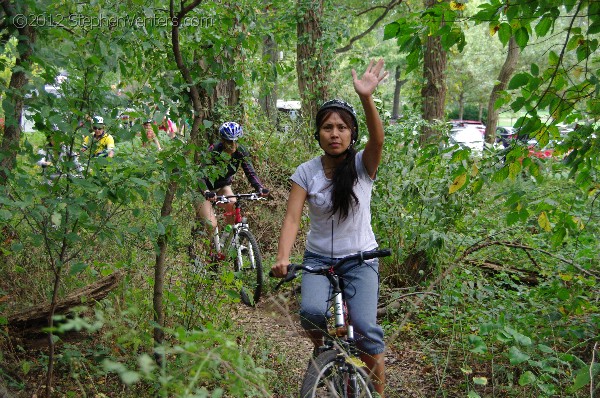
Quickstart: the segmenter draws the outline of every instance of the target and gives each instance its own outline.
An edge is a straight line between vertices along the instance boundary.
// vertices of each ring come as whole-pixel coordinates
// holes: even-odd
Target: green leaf
[[[469,394],[468,392],[467,398],[481,398],[481,396],[474,391],[469,391]]]
[[[501,182],[505,180],[508,177],[509,173],[509,168],[505,166],[495,172],[492,176],[492,181],[495,182]]]
[[[385,26],[384,31],[384,35],[383,40],[388,40],[396,37],[400,29],[400,24],[396,22],[393,22]]]
[[[529,385],[533,383],[537,380],[536,376],[531,371],[527,371],[522,374],[521,375],[518,382],[520,386],[524,386]]]
[[[587,35],[592,35],[600,33],[600,18],[589,25],[587,32]]]
[[[555,351],[550,347],[543,344],[538,344],[537,346],[540,351],[544,353],[551,354],[553,354]]]
[[[138,359],[138,364],[140,368],[141,371],[146,375],[150,375],[156,368],[156,361],[147,354],[142,354]]]
[[[510,104],[511,108],[514,112],[518,112],[525,104],[525,98],[523,97],[519,97]]]
[[[573,386],[570,389],[572,393],[588,385],[591,381],[590,374],[590,368],[586,367],[582,367],[576,371],[576,373]],[[600,364],[595,364],[591,369],[593,376],[597,375],[600,368]]]
[[[528,73],[518,73],[513,76],[513,77],[509,83],[507,88],[510,90],[516,89],[525,85],[529,82],[530,76]]]
[[[552,18],[547,17],[543,17],[538,20],[538,24],[535,26],[535,30],[536,34],[538,37],[542,37],[546,35],[549,31],[552,26],[554,19]]]
[[[134,384],[140,380],[140,376],[138,372],[128,370],[120,374],[121,379],[125,384],[130,385]]]
[[[27,361],[23,361],[21,365],[21,371],[26,375],[30,372],[31,368],[31,362]]]
[[[487,377],[480,376],[478,377],[473,377],[473,383],[476,385],[487,385],[488,381]]]
[[[559,227],[557,228],[556,228],[551,238],[551,242],[553,247],[557,247],[562,244],[566,236],[567,232],[565,228],[563,227]]]
[[[558,65],[559,61],[560,60],[558,55],[554,51],[550,51],[548,57],[550,66],[554,66]]]
[[[509,360],[512,365],[517,365],[526,361],[531,357],[519,350],[516,346],[512,346],[509,350],[508,356]]]
[[[471,192],[474,194],[480,192],[483,187],[484,183],[483,179],[480,178],[478,179],[472,183],[471,188]]]
[[[61,223],[62,219],[61,214],[56,212],[54,213],[53,213],[51,217],[51,221],[53,225],[53,227],[59,227]]]
[[[506,46],[510,39],[512,35],[512,29],[510,25],[511,24],[509,24],[505,22],[499,25],[498,35],[499,39],[503,45],[504,46]]]
[[[526,28],[524,27],[519,28],[514,34],[515,36],[515,40],[521,49],[522,50],[526,47],[529,39],[529,34]]]
[[[476,353],[482,354],[487,352],[487,347],[485,343],[481,337],[476,335],[469,335],[468,338],[468,342],[474,347],[470,349],[471,352]]]
[[[12,213],[9,211],[3,208],[4,209],[0,209],[0,221],[6,222],[10,220],[12,217]]]
[[[81,272],[88,267],[87,264],[80,262],[72,265],[69,271],[69,275],[75,275]]]
[[[508,328],[509,331],[517,343],[523,346],[528,346],[532,345],[532,343],[531,338],[520,333],[512,329]]]
[[[159,235],[165,235],[166,233],[166,229],[165,225],[161,222],[158,222],[157,225],[157,231]]]
[[[509,176],[513,181],[518,176],[521,169],[522,168],[521,163],[517,162],[513,162],[509,164]]]

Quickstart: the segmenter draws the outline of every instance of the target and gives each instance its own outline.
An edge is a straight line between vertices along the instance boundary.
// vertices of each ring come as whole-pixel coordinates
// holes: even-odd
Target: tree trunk
[[[407,81],[407,79],[400,79],[401,73],[401,66],[397,64],[395,74],[395,82],[393,102],[392,116],[392,120],[396,120],[399,118],[400,98],[400,92],[402,87]]]
[[[329,96],[329,77],[327,72],[329,65],[330,54],[325,54],[324,47],[322,40],[323,30],[321,23],[324,5],[322,0],[298,0],[297,5],[299,14],[297,26],[297,60],[296,64],[299,90],[302,101],[302,109],[304,117],[308,120],[313,120],[320,105]]]
[[[5,154],[0,163],[0,184],[6,184],[7,180],[7,174],[14,168],[20,140],[21,132],[21,123],[24,104],[24,96],[23,87],[28,83],[27,71],[30,69],[29,60],[33,52],[33,47],[36,37],[36,33],[32,25],[27,24],[16,29],[18,33],[16,36],[18,40],[16,61],[12,72],[6,97],[2,102],[3,109],[5,114],[5,125],[4,132],[0,146],[0,153]],[[26,6],[21,7],[6,0],[0,2],[0,5],[6,15],[4,21],[13,21],[17,15],[27,15],[28,13]]]
[[[164,333],[163,328],[165,320],[164,309],[162,304],[163,302],[164,280],[166,268],[165,261],[168,243],[168,235],[160,235],[158,239],[158,253],[156,257],[154,281],[153,299],[154,317],[155,324],[160,326],[154,328],[154,338],[155,346],[162,344],[164,337]],[[178,185],[176,181],[171,180],[168,186],[161,210],[161,218],[167,217],[171,214],[173,202]],[[163,358],[155,353],[155,357],[161,364]]]
[[[272,123],[273,128],[275,128],[277,124],[277,109],[276,105],[277,97],[277,64],[278,60],[277,51],[277,46],[272,36],[273,35],[267,35],[263,40],[263,59],[266,60],[269,66],[269,72],[266,80],[261,87],[261,93],[259,99],[259,103],[263,112]]]
[[[447,59],[447,54],[442,45],[440,36],[427,36],[424,57],[424,67],[423,71],[425,84],[421,91],[423,102],[423,119],[430,124],[442,121],[444,118],[444,109],[446,93],[445,75]],[[420,139],[420,143],[427,143],[439,135],[433,127],[429,125],[424,125]],[[436,0],[425,0],[425,6],[430,9],[435,4]]]
[[[487,122],[485,132],[485,141],[489,143],[493,143],[495,139],[495,132],[497,125],[499,112],[495,105],[501,91],[505,90],[508,83],[516,68],[520,52],[519,48],[514,37],[514,36],[509,39],[507,56],[499,74],[498,83],[493,87],[488,104],[488,111]]]
[[[459,93],[459,115],[458,113],[459,120],[463,120],[464,116],[465,96],[464,90]]]

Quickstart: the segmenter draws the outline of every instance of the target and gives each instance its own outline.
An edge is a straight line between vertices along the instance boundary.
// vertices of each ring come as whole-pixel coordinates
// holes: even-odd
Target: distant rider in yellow
[[[112,158],[114,155],[114,148],[115,146],[113,137],[104,130],[105,125],[102,117],[98,116],[93,116],[93,136],[84,136],[84,141],[80,152],[86,152],[89,148],[93,153],[93,157],[108,157]]]

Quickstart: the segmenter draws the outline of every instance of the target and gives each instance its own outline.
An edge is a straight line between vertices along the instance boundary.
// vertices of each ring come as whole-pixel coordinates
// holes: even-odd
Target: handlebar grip
[[[294,264],[289,264],[288,267],[288,272],[286,276],[275,286],[275,290],[278,290],[284,283],[289,282],[296,278],[297,274],[296,273],[296,265]],[[269,271],[269,276],[271,277],[275,277],[272,271],[273,270]]]
[[[375,250],[364,252],[362,254],[362,259],[365,260],[381,257],[386,257],[391,255],[391,250],[389,249],[383,249],[381,250]]]

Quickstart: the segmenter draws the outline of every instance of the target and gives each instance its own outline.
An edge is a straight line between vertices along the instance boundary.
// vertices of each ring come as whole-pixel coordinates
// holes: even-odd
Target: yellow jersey
[[[94,152],[93,157],[107,157],[110,152],[114,152],[114,148],[115,146],[113,137],[109,133],[103,132],[101,136],[97,138],[93,135],[84,137],[84,141],[82,147],[86,151],[89,147],[93,148]]]

